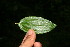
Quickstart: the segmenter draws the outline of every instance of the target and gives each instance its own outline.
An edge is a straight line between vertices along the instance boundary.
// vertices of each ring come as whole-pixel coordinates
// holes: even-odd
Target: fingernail
[[[32,35],[33,30],[32,29],[28,29],[30,30],[26,33],[29,35]]]

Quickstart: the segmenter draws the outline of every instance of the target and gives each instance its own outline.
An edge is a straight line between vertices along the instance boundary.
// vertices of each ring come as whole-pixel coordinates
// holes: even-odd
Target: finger
[[[33,34],[31,33],[33,32],[29,31],[33,29],[30,29],[26,34],[22,42],[24,42],[27,37],[27,36]],[[28,34],[28,33],[29,33],[30,34]]]
[[[42,44],[39,42],[35,42],[34,45],[34,47],[42,47]]]
[[[22,44],[23,45],[27,47],[29,47],[33,46],[34,43],[36,38],[36,34],[35,34],[34,30],[30,29],[24,38],[26,39],[23,39]]]

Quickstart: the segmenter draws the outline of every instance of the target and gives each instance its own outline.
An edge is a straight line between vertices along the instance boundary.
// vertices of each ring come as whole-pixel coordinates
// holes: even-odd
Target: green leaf
[[[41,17],[31,16],[27,17],[26,17],[20,20],[20,23],[19,21],[18,25],[22,31],[23,29],[24,32],[28,32],[29,29],[33,29],[34,30],[36,34],[41,34],[46,33],[50,31],[56,27],[56,24],[55,24],[48,20]]]

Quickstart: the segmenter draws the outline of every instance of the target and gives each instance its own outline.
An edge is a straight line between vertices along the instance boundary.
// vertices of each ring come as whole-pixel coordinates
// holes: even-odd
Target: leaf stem
[[[16,23],[14,24],[18,24],[20,23]]]

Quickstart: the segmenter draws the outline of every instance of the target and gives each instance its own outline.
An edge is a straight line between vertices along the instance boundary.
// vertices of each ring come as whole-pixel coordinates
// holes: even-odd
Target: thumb
[[[26,47],[32,47],[34,43],[36,38],[36,34],[35,34],[34,30],[30,29],[25,36],[21,44],[21,46]]]

